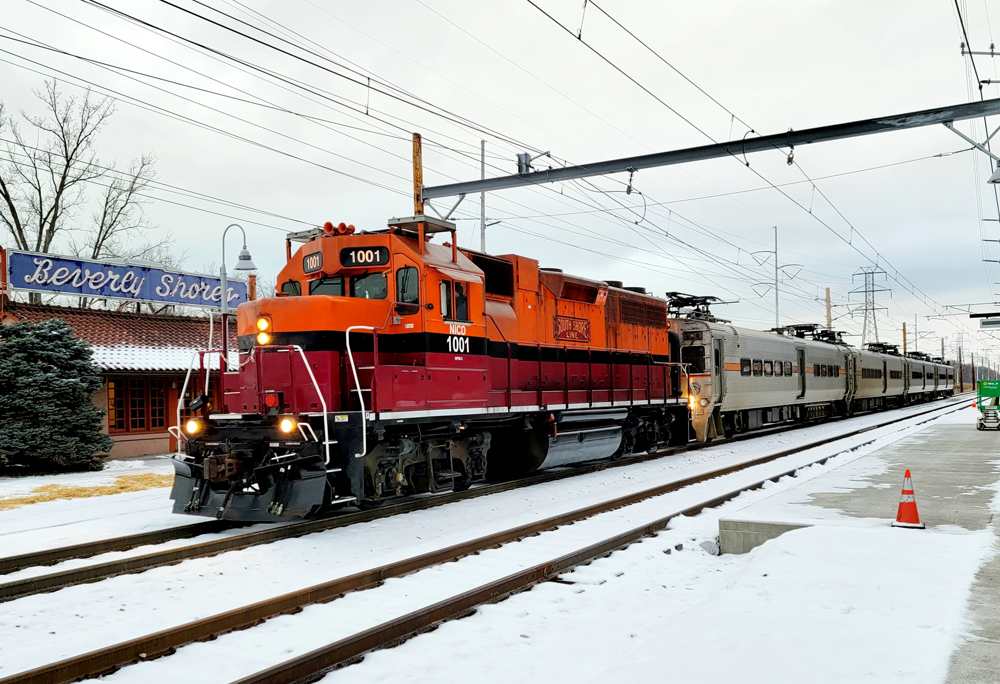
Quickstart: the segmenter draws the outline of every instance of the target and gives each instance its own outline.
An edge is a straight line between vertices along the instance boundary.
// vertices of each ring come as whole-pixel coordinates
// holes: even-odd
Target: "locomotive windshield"
[[[693,346],[687,346],[682,348],[682,363],[690,364],[690,372],[704,372],[705,368],[705,350],[704,346],[698,345]]]
[[[352,275],[350,278],[350,291],[352,297],[371,299],[385,299],[388,294],[387,280],[385,272],[378,272],[359,275]]]

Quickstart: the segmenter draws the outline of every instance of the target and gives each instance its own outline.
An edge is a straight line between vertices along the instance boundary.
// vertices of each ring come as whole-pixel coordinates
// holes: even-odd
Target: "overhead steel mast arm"
[[[576,179],[712,159],[727,156],[742,158],[747,154],[770,150],[784,150],[798,146],[892,131],[896,131],[1000,114],[1000,98],[839,124],[715,144],[535,172],[422,188],[423,200]]]

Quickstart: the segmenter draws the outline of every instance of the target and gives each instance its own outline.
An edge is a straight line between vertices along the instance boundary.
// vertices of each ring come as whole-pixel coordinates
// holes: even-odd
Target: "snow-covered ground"
[[[171,515],[171,502],[168,497],[169,488],[156,488],[148,490],[90,498],[64,499],[33,504],[15,509],[0,511],[0,556],[4,557],[193,523],[200,520]],[[174,473],[171,463],[165,456],[141,460],[109,461],[102,471],[16,478],[0,478],[0,499],[28,494],[38,487],[52,484],[94,487],[112,484],[117,476],[149,473],[166,475]]]
[[[14,641],[20,645],[3,675],[373,566],[437,548],[690,474],[708,463],[717,466],[784,447],[788,434],[751,442],[715,448],[396,517],[157,570],[27,598],[0,606],[0,645]],[[193,682],[225,682],[482,583],[684,508],[711,496],[822,456],[875,440],[832,460],[821,472],[842,461],[855,459],[916,430],[893,426],[682,490],[452,563],[389,581],[376,590],[362,592],[205,643],[187,646],[171,657],[127,668],[108,678],[114,681],[163,681],[180,677]],[[504,651],[503,660],[518,661],[532,635],[522,630],[509,639],[514,650],[468,637],[470,625],[526,600],[528,604],[513,615],[519,621],[536,613],[544,625],[560,617],[540,613],[534,598],[565,589],[560,602],[591,591],[590,579],[579,585],[545,585],[390,651],[373,654],[362,664],[332,675],[396,680],[430,678],[466,681],[474,668],[476,677],[508,681],[511,669],[522,676],[549,675],[557,657],[518,669],[508,661],[504,676],[479,666],[486,652]],[[725,573],[723,559],[709,556],[693,543],[716,535],[717,511],[682,522],[674,529],[567,576],[571,581],[612,563],[612,576],[647,556],[660,565],[659,590],[647,583],[653,569],[629,570],[615,581],[634,574],[643,589],[630,608],[613,617],[629,601],[605,600],[607,614],[583,622],[570,602],[563,629],[569,635],[607,620],[610,627],[631,619],[648,631],[663,625],[673,602],[660,600],[653,619],[639,613],[653,591],[702,592],[713,583],[705,576]],[[609,649],[611,637],[594,636],[592,667],[623,651],[621,643]],[[483,628],[498,633],[520,628],[504,618]],[[459,642],[421,643],[451,633]],[[374,668],[383,658],[404,657],[408,657]],[[684,551],[662,552],[683,542]],[[770,488],[743,496],[766,496]],[[799,478],[777,485],[786,488]]]
[[[2,676],[365,569],[655,485],[840,432],[883,421],[885,414],[707,449],[436,508],[212,557],[0,604],[0,672]],[[362,592],[207,643],[187,646],[173,656],[126,669],[110,678],[119,681],[157,681],[183,676],[186,680],[213,682],[230,680],[400,614],[413,607],[476,586],[488,576],[505,574],[687,506],[716,493],[877,438],[877,442],[833,459],[830,464],[856,458],[917,430],[890,426],[831,445],[693,487],[453,563],[388,582],[376,592]],[[704,592],[712,577],[745,560],[712,558],[690,542],[716,536],[718,513],[714,511],[680,523],[671,530],[570,575],[572,579],[626,557],[629,564],[648,554],[674,578],[656,587],[644,586],[646,596],[668,588],[681,592]],[[561,588],[588,593],[589,584],[544,586],[483,611],[473,618],[443,626],[436,635],[463,628],[506,607]],[[495,646],[471,640],[461,662],[476,663]],[[391,666],[376,677],[401,680],[401,673],[421,673],[421,664]],[[385,654],[372,654],[361,667],[367,668],[434,635],[428,635]],[[423,657],[429,679],[451,658]],[[583,628],[573,608],[566,626],[570,633]],[[637,607],[622,614],[635,613],[637,626],[647,619]],[[661,553],[678,542],[686,544],[683,552]],[[513,640],[520,650],[531,635]],[[678,585],[676,579],[690,576],[690,585]],[[764,496],[768,489],[743,496]],[[648,629],[664,624],[653,619]]]

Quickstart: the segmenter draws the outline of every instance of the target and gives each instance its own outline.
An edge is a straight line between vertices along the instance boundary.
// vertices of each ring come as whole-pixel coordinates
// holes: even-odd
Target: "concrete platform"
[[[794,488],[777,493],[720,520],[719,531],[721,553],[742,554],[789,531],[810,526],[887,528],[895,518],[906,468],[912,472],[916,500],[922,521],[931,530],[938,528],[958,533],[991,529],[996,536],[993,499],[997,496],[1000,473],[1000,432],[976,430],[974,409],[959,412],[878,450],[802,482]],[[1000,682],[1000,553],[981,567],[972,587],[967,608],[971,635],[952,655],[947,682]],[[899,529],[898,534],[921,535],[923,531]]]

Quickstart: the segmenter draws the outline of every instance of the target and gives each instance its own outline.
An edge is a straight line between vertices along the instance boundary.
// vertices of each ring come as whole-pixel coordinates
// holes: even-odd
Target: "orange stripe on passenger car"
[[[725,371],[741,371],[741,363],[725,363]]]

